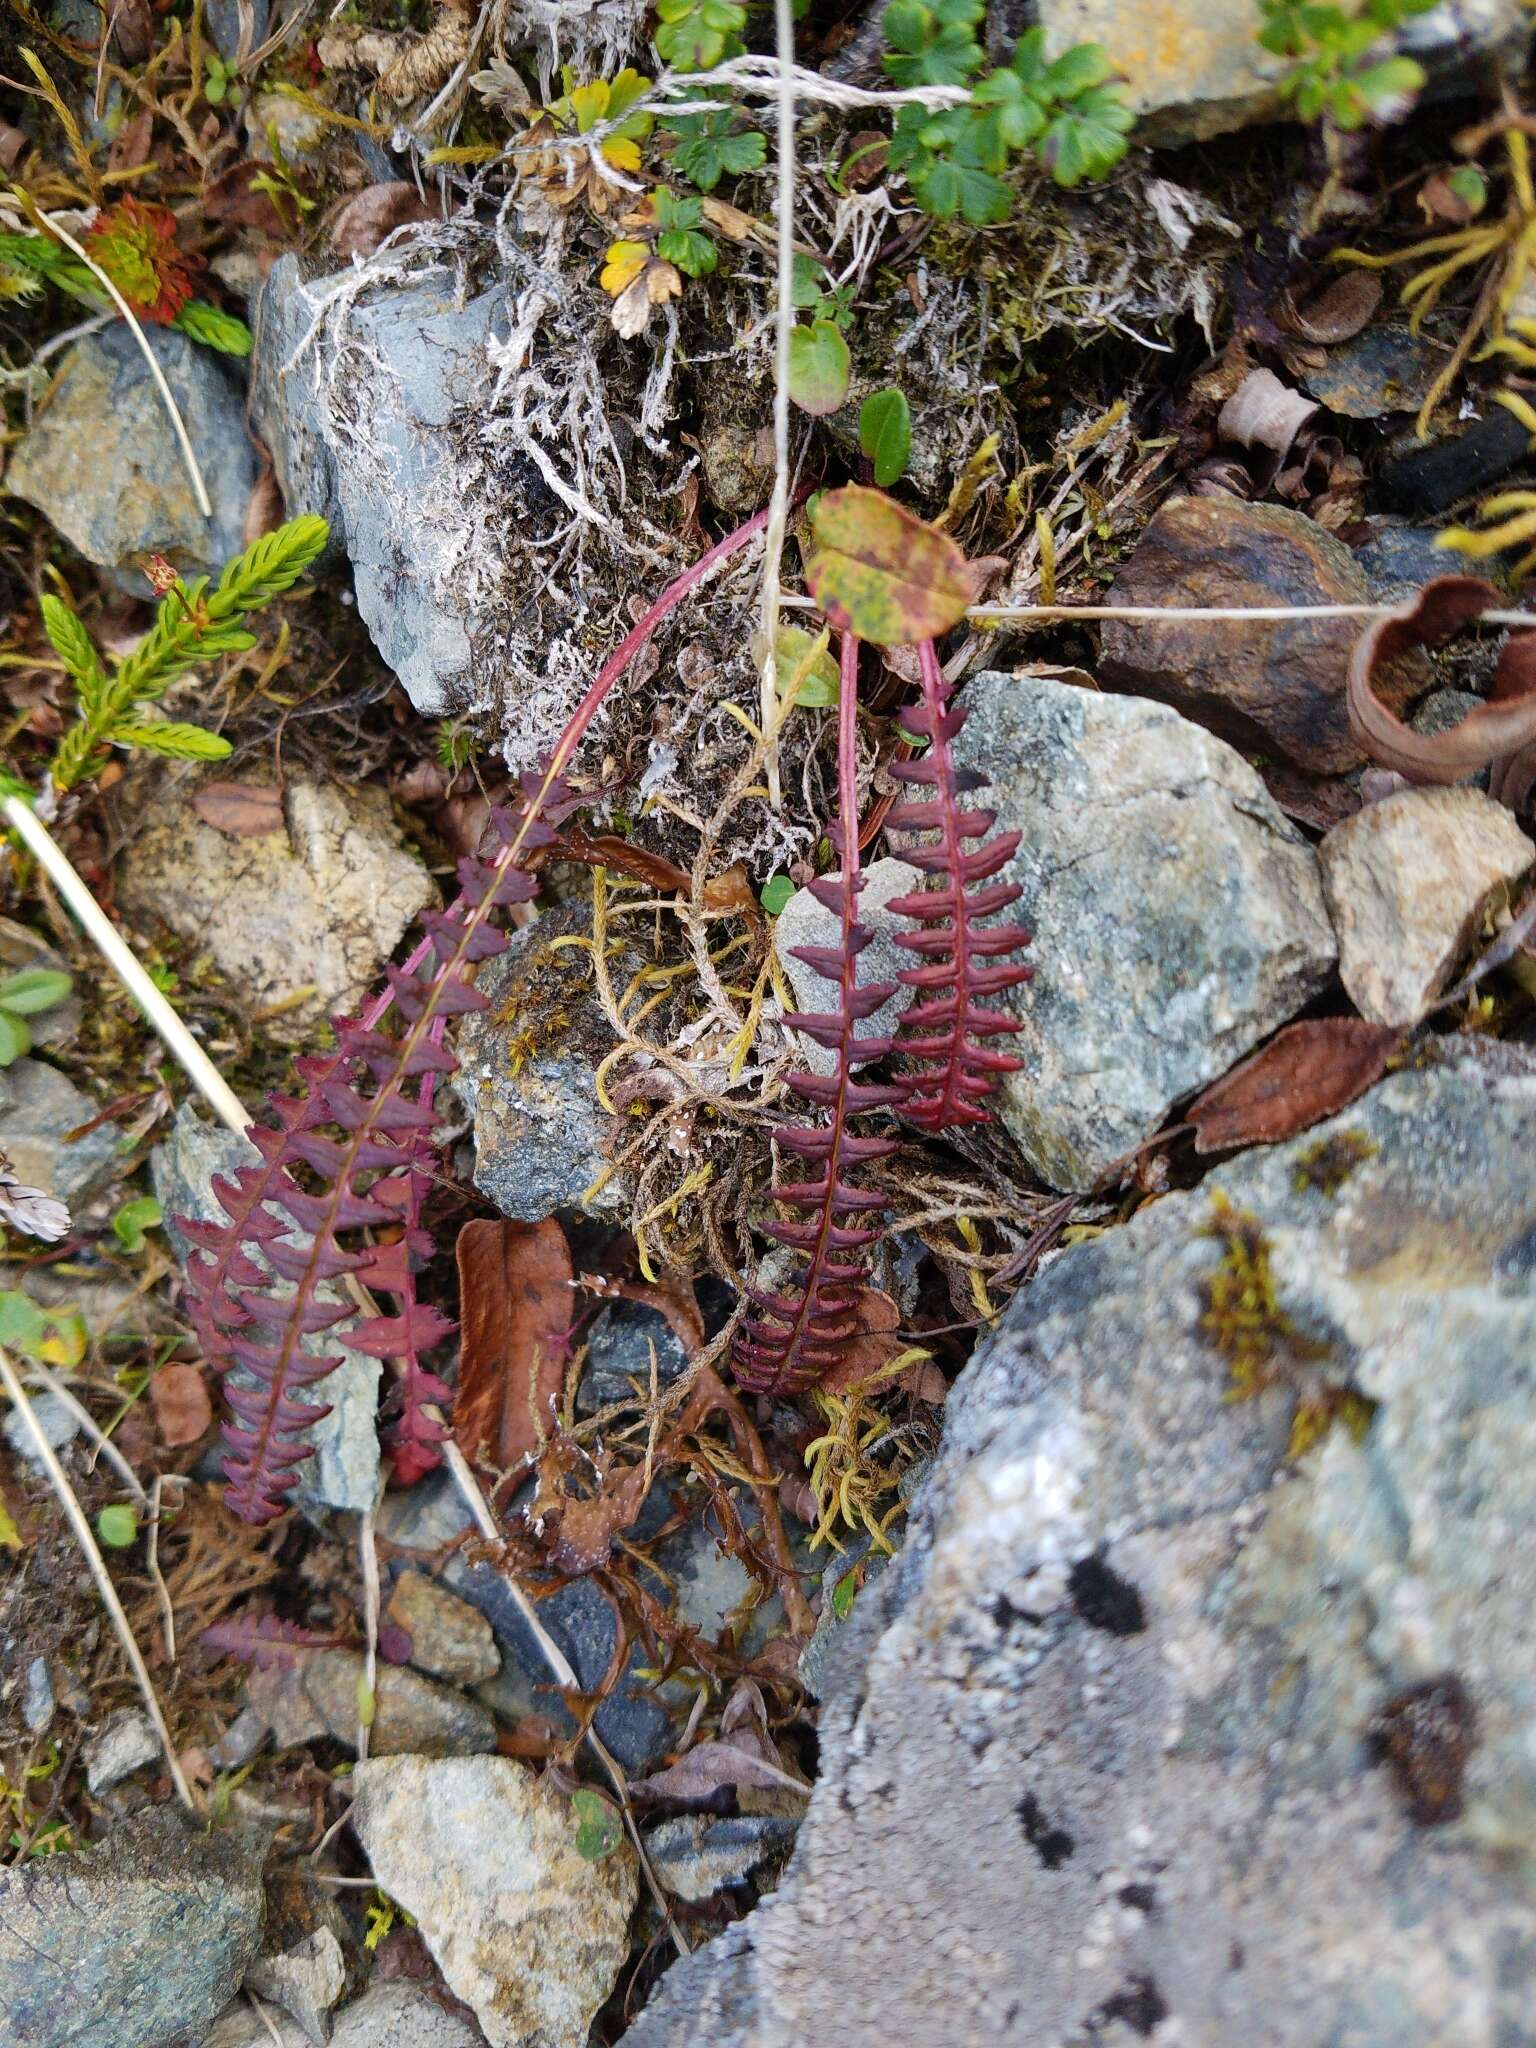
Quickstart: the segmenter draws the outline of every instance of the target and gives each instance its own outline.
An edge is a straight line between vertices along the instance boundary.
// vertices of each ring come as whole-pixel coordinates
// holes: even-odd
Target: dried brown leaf
[[[353,196],[338,212],[329,229],[332,252],[343,262],[371,257],[391,233],[400,228],[443,218],[441,204],[423,197],[412,182],[401,180],[374,183]]]
[[[285,824],[280,786],[227,782],[204,783],[193,795],[193,808],[200,819],[228,835],[235,837],[255,837],[283,831]]]
[[[463,1226],[456,1243],[460,1290],[461,1359],[453,1431],[464,1456],[503,1472],[534,1457],[555,1423],[569,1350],[573,1271],[565,1234],[553,1219],[532,1224],[506,1219],[478,1219]]]
[[[1349,666],[1347,696],[1350,727],[1358,744],[1377,762],[1416,784],[1455,784],[1491,763],[1490,792],[1513,810],[1522,806],[1536,783],[1536,634],[1513,634],[1500,657],[1490,698],[1452,728],[1433,735],[1416,733],[1389,710],[1373,689],[1376,673],[1415,649],[1441,644],[1501,601],[1495,587],[1479,578],[1447,574],[1432,581],[1408,601],[1374,621],[1356,642]]]
[[[825,1391],[841,1395],[875,1376],[906,1347],[898,1334],[901,1318],[897,1303],[884,1291],[869,1287],[861,1292],[853,1313],[853,1327],[837,1361],[820,1383]]]
[[[211,1428],[213,1417],[210,1396],[201,1370],[194,1365],[172,1363],[161,1367],[150,1380],[149,1393],[160,1435],[167,1447],[178,1448],[198,1441]]]
[[[1332,1115],[1349,1104],[1382,1076],[1388,1059],[1406,1036],[1400,1029],[1346,1016],[1298,1022],[1284,1028],[1272,1041],[1209,1088],[1192,1105],[1187,1116],[1196,1129],[1195,1150],[1204,1153],[1284,1140]]]
[[[1277,324],[1307,342],[1324,345],[1340,343],[1363,331],[1380,304],[1385,289],[1380,274],[1361,269],[1347,269],[1335,277],[1321,292],[1299,307],[1290,291],[1283,293],[1276,309]]]

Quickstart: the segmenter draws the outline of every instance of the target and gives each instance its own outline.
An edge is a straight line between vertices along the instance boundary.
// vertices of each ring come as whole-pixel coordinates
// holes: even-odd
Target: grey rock
[[[499,1719],[514,1724],[535,1713],[550,1719],[558,1729],[575,1730],[547,1664],[505,1580],[489,1564],[471,1563],[456,1551],[442,1564],[440,1576],[458,1595],[475,1606],[490,1623],[502,1659],[498,1675],[478,1688],[477,1696]],[[574,1580],[538,1603],[538,1620],[564,1653],[584,1689],[596,1690],[607,1672],[617,1640],[617,1624],[610,1603],[588,1578]],[[598,1734],[629,1771],[638,1775],[653,1764],[667,1746],[673,1729],[670,1716],[638,1674],[649,1662],[642,1645],[635,1644],[628,1668],[598,1710],[594,1722]],[[439,1472],[406,1491],[387,1493],[379,1509],[380,1536],[406,1549],[437,1553],[470,1525],[450,1476]]]
[[[727,1927],[706,1946],[676,1963],[662,1978],[640,2018],[624,2035],[625,2048],[763,2048],[752,1938],[753,1915]],[[841,2038],[856,2045],[859,2039],[853,2014],[846,2011],[839,2029]]]
[[[1250,1153],[1051,1263],[1015,1301],[950,1395],[944,1442],[895,1563],[862,1594],[849,1625],[859,1637],[822,1706],[822,1769],[787,1877],[716,1959],[695,1958],[675,1996],[667,1982],[632,2038],[638,2048],[702,2041],[687,2008],[714,2000],[721,2038],[779,2048],[838,2034],[860,2048],[896,2038],[914,2048],[1007,2042],[1054,2048],[1168,2035],[1193,2048],[1261,2040],[1265,2048],[1502,2048],[1529,2033],[1527,1959],[1536,1943],[1536,1767],[1526,1736],[1536,1709],[1536,1562],[1527,1539],[1536,1484],[1536,1079],[1450,1050],[1442,1066],[1392,1075],[1342,1116],[1288,1144]],[[1207,1331],[1208,1286],[1226,1255],[1210,1229],[1216,1194],[1257,1219],[1282,1312],[1318,1354],[1272,1353],[1274,1384],[1256,1400],[1227,1400],[1230,1365]],[[1377,1762],[1370,1732],[1386,1709],[1453,1673],[1476,1710],[1462,1770],[1449,1740],[1403,1777]],[[1286,1456],[1294,1411],[1321,1380],[1378,1403],[1363,1439],[1337,1426],[1299,1460]]]
[[[32,1411],[51,1449],[57,1450],[73,1440],[81,1426],[75,1413],[52,1393],[45,1390],[32,1395]],[[34,1465],[40,1464],[35,1439],[29,1426],[20,1413],[12,1412],[6,1415],[3,1427],[5,1439],[11,1448]]]
[[[476,1608],[419,1571],[405,1571],[396,1581],[385,1610],[384,1619],[409,1637],[409,1662],[420,1670],[457,1684],[475,1684],[494,1677],[500,1669],[500,1657],[490,1625]]]
[[[1242,0],[1220,0],[1203,5],[1187,0],[1042,0],[1038,16],[1046,30],[1046,55],[1053,60],[1075,44],[1096,40],[1112,51],[1123,76],[1126,101],[1139,116],[1138,139],[1163,147],[1180,146],[1252,124],[1286,118],[1289,112],[1277,89],[1291,61],[1264,51],[1255,40],[1253,12]],[[1398,46],[1416,57],[1429,74],[1427,97],[1464,95],[1474,89],[1480,63],[1501,55],[1518,65],[1529,40],[1528,23],[1508,0],[1457,0],[1406,23]]]
[[[294,778],[283,794],[284,829],[254,837],[232,837],[197,816],[189,781],[155,777],[153,801],[142,805],[119,863],[117,896],[122,909],[147,924],[164,924],[207,954],[251,1009],[286,1006],[263,1026],[264,1034],[284,1044],[310,1043],[317,1025],[358,1009],[409,925],[438,895],[421,860],[403,844],[386,792]]]
[[[461,306],[435,285],[411,285],[354,308],[349,316],[349,342],[368,369],[322,397],[318,349],[293,360],[324,296],[342,281],[328,276],[306,287],[294,258],[286,257],[273,267],[258,304],[252,414],[269,446],[290,515],[316,511],[330,517],[351,561],[359,609],[381,653],[420,712],[435,716],[466,705],[486,678],[493,651],[473,645],[474,611],[447,535],[469,485],[449,429],[483,410],[494,376],[486,345],[508,322],[507,294],[500,286]]]
[[[380,1663],[374,1685],[375,1716],[370,1733],[370,1752],[382,1756],[412,1754],[428,1758],[461,1757],[492,1752],[496,1746],[494,1722],[484,1706],[409,1669]],[[280,1747],[289,1747],[325,1736],[355,1747],[358,1731],[358,1692],[365,1668],[362,1652],[339,1649],[305,1653],[294,1665],[278,1670],[252,1672],[247,1688],[248,1702],[269,1724]]]
[[[460,1070],[453,1084],[473,1120],[474,1184],[505,1216],[538,1221],[561,1207],[575,1207],[603,1170],[611,1120],[596,1099],[592,1073],[615,1042],[588,983],[553,992],[545,985],[540,965],[552,920],[547,917],[515,934],[507,950],[480,969],[477,985],[490,1001],[489,1009],[463,1018],[458,1034]],[[590,1199],[593,1210],[609,1213],[626,1207],[623,1191],[611,1180]]]
[[[380,1461],[377,1431],[377,1409],[382,1368],[379,1361],[349,1349],[333,1330],[304,1338],[304,1348],[341,1357],[342,1363],[322,1385],[331,1411],[306,1433],[315,1453],[304,1465],[293,1499],[297,1505],[363,1511],[372,1505],[377,1492]],[[204,1124],[190,1105],[182,1105],[168,1137],[155,1147],[151,1162],[152,1180],[177,1254],[184,1264],[188,1247],[172,1220],[180,1214],[202,1221],[226,1220],[212,1192],[212,1181],[258,1159],[254,1146],[221,1127]]]
[[[1411,1025],[1419,1020],[1476,938],[1489,905],[1530,869],[1536,850],[1508,810],[1480,791],[1466,787],[1406,788],[1364,808],[1328,831],[1319,850],[1324,888],[1339,939],[1341,980],[1362,1015],[1377,1023]]]
[[[213,507],[211,521],[201,514],[171,423],[133,335],[123,323],[115,323],[75,343],[64,358],[52,398],[10,458],[6,489],[36,506],[83,556],[112,573],[136,596],[149,594],[140,563],[148,552],[162,553],[185,573],[214,572],[242,546],[243,520],[257,473],[255,453],[245,427],[243,386],[228,359],[164,325],[147,328],[149,343],[183,416]]]
[[[1452,729],[1472,712],[1480,708],[1483,700],[1471,691],[1447,688],[1430,693],[1417,708],[1410,721],[1413,730],[1424,736],[1434,736]]]
[[[229,1772],[240,1770],[259,1753],[269,1734],[268,1724],[249,1707],[243,1707],[226,1730],[207,1750],[209,1760],[216,1771]]]
[[[922,888],[923,873],[905,861],[889,857],[872,862],[865,871],[859,898],[859,918],[874,935],[858,959],[859,983],[896,982],[900,972],[916,964],[916,956],[895,943],[897,933],[920,929],[911,921],[886,911],[890,899]],[[789,899],[773,926],[773,945],[802,1010],[812,1013],[836,1012],[837,986],[793,955],[796,948],[834,946],[839,942],[840,918],[817,900],[809,888],[801,888]],[[876,1037],[893,1033],[915,991],[899,983],[893,995],[858,1028],[862,1037]],[[800,1033],[796,1035],[797,1051],[814,1073],[831,1074],[836,1068],[836,1054]]]
[[[1020,679],[986,671],[967,684],[971,718],[955,742],[956,759],[990,777],[1000,830],[1019,830],[1021,846],[1002,874],[1023,890],[1012,916],[1033,930],[1033,978],[1009,997],[1023,1027],[1008,1047],[1024,1064],[1002,1084],[1001,1117],[1034,1169],[1057,1188],[1081,1189],[1155,1131],[1174,1100],[1214,1079],[1302,1006],[1327,980],[1336,952],[1312,851],[1271,800],[1258,776],[1232,748],[1167,708],[1138,698],[1100,696],[1037,676]]]
[[[7,2048],[175,2048],[197,2041],[236,1989],[260,1939],[264,1841],[226,1828],[211,1833],[188,1824],[177,1808],[151,1808],[123,1822],[99,1848],[48,1857],[0,1872],[0,2004]]]
[[[146,1715],[134,1710],[124,1710],[112,1716],[86,1745],[84,1752],[88,1788],[94,1795],[110,1789],[138,1770],[158,1760],[161,1754],[158,1738]]]
[[[375,1984],[337,2015],[330,2048],[483,2048],[483,2038],[472,2023],[451,2012],[429,1994],[407,1981]],[[270,2048],[272,2037],[266,2022],[244,1998],[229,2007],[203,2041],[202,2048]],[[309,2038],[296,2022],[281,2012],[269,2015],[277,2029],[282,2048],[307,2048]]]
[[[637,1895],[637,1867],[628,1841],[595,1863],[577,1855],[570,1803],[552,1784],[506,1758],[490,1757],[439,1761],[403,1756],[369,1761],[357,1766],[352,1824],[379,1884],[412,1915],[453,1992],[472,2006],[492,2048],[584,2048],[592,2018],[608,1996],[628,1952],[628,1923]]]
[[[602,1307],[587,1331],[587,1360],[578,1389],[577,1406],[584,1413],[592,1413],[614,1402],[633,1398],[634,1384],[649,1387],[653,1352],[659,1385],[666,1387],[686,1369],[687,1356],[665,1316],[641,1303],[618,1301]]]
[[[109,1183],[117,1162],[116,1131],[109,1124],[66,1143],[67,1134],[94,1120],[100,1106],[52,1066],[41,1060],[22,1058],[0,1072],[0,1150],[9,1159],[19,1182],[40,1188],[72,1207]]]
[[[690,1814],[660,1823],[645,1834],[647,1852],[659,1882],[671,1894],[689,1903],[699,1903],[726,1886],[744,1882],[757,1867],[785,1848],[794,1840],[797,1823],[784,1817],[763,1815],[718,1819],[702,1814]]]
[[[1415,595],[1422,586],[1447,571],[1446,551],[1437,548],[1437,527],[1381,523],[1369,541],[1353,551],[1356,564],[1365,577],[1371,598],[1383,603],[1398,604]]]
[[[224,62],[232,64],[243,56],[248,56],[266,40],[270,14],[269,0],[208,0],[203,13],[206,31]]]
[[[1323,364],[1306,372],[1305,388],[1333,413],[1356,419],[1375,419],[1391,413],[1417,413],[1444,361],[1425,337],[1414,333],[1405,320],[1376,321],[1352,338],[1327,350]]]
[[[331,2031],[330,2014],[346,1988],[347,1970],[345,1955],[335,1933],[328,1927],[317,1927],[279,1952],[262,1955],[251,1964],[245,1979],[246,1988],[278,2006],[295,2019],[312,2048],[325,2048]]]
[[[22,1698],[22,1719],[29,1733],[39,1735],[46,1733],[58,1708],[46,1658],[39,1655],[29,1663],[24,1678]]]

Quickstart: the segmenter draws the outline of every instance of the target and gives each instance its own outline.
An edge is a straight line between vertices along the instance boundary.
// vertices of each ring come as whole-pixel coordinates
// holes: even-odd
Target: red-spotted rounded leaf
[[[917,518],[879,490],[850,485],[821,496],[811,515],[816,547],[806,569],[807,585],[831,624],[881,646],[906,645],[937,637],[958,623],[977,596],[975,575],[955,540]]]

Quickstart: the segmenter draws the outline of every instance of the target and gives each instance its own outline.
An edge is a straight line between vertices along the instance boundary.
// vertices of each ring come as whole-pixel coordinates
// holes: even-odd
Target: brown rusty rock
[[[1190,621],[1158,626],[1139,621],[1106,623],[1099,677],[1106,687],[1167,702],[1243,750],[1284,757],[1313,773],[1336,774],[1361,765],[1364,756],[1350,734],[1345,694],[1349,653],[1367,621],[1347,618],[1233,622]],[[1240,607],[1366,603],[1371,592],[1348,550],[1307,516],[1289,509],[1222,498],[1185,498],[1162,505],[1109,593],[1111,604]],[[1429,684],[1428,666],[1418,661],[1400,664],[1382,692],[1399,711]]]

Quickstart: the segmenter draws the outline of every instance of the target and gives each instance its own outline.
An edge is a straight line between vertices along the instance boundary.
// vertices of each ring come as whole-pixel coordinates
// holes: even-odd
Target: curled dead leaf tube
[[[1536,784],[1536,637],[1514,632],[1501,655],[1489,700],[1446,732],[1420,735],[1395,716],[1374,692],[1376,673],[1410,651],[1442,644],[1498,606],[1501,593],[1483,579],[1450,575],[1434,579],[1411,599],[1376,619],[1357,640],[1348,668],[1347,703],[1351,733],[1374,760],[1416,784],[1454,785],[1486,766],[1491,768],[1489,792],[1513,811],[1522,808]]]

